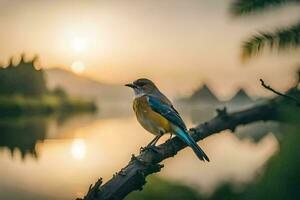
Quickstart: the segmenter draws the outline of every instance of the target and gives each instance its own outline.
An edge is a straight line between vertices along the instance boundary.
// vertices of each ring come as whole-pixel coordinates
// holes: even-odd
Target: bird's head
[[[150,94],[155,91],[158,90],[154,83],[150,80],[149,79],[141,78],[142,79],[138,79],[132,83],[126,84],[125,86],[132,88],[134,91],[136,96],[137,95]]]

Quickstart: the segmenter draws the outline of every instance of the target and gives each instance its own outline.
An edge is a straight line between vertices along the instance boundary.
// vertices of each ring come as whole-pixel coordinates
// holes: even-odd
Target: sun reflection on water
[[[81,160],[85,157],[86,153],[86,144],[84,140],[79,138],[77,138],[73,140],[71,148],[71,153],[73,158],[77,160]]]
[[[153,137],[138,124],[134,116],[118,118],[97,118],[90,121],[83,115],[66,122],[49,136],[45,133],[44,139],[37,143],[36,150],[39,156],[35,158],[27,156],[22,162],[18,154],[19,159],[12,158],[9,151],[0,151],[0,199],[17,199],[7,195],[16,195],[22,199],[25,189],[31,200],[48,199],[73,199],[84,196],[87,185],[95,181],[95,178],[101,176],[106,180],[110,178],[114,172],[118,171],[128,163],[132,153],[138,154],[140,146],[145,146]],[[238,139],[235,135],[225,132],[208,138],[198,143],[211,158],[212,162],[208,163],[199,162],[191,150],[187,148],[175,157],[164,162],[166,168],[159,176],[176,181],[181,181],[192,187],[200,189],[208,194],[226,180],[238,184],[250,182],[263,167],[265,163],[278,149],[277,139],[268,134],[264,139],[257,143]],[[45,183],[45,190],[39,190],[38,196],[35,190]],[[29,136],[38,141],[30,128]],[[188,126],[193,126],[190,119],[186,117]],[[164,137],[161,142],[168,138]],[[64,186],[64,191],[60,190]]]

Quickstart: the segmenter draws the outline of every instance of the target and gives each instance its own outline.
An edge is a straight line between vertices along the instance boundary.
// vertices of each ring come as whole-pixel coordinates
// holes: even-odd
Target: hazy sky
[[[212,88],[221,96],[231,95],[239,85],[247,88],[247,91],[253,94],[260,94],[265,91],[259,86],[258,78],[263,78],[275,87],[285,90],[293,80],[293,73],[300,62],[299,57],[299,51],[288,54],[266,54],[252,60],[247,64],[242,64],[240,60],[240,47],[243,40],[258,30],[270,30],[281,25],[288,25],[300,19],[299,7],[291,6],[265,13],[262,15],[236,19],[230,16],[228,9],[231,0],[130,0],[74,1],[62,0],[58,1],[26,0],[0,0],[0,24],[1,28],[0,37],[0,60],[4,65],[10,56],[26,52],[30,55],[39,53],[41,65],[45,67],[60,67],[69,68],[74,62],[81,63],[86,67],[83,74],[105,82],[116,83],[124,83],[139,77],[147,77],[153,79],[169,94],[185,94],[190,92],[204,81],[209,82]]]

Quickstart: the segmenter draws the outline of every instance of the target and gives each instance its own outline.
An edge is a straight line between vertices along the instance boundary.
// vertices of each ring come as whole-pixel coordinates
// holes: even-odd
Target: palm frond
[[[291,3],[300,3],[300,0],[236,0],[231,4],[230,11],[234,16],[240,16],[249,14],[254,12],[263,10],[268,8],[277,7],[281,6],[282,4]]]
[[[263,49],[267,47],[271,50],[275,48],[279,50],[283,50],[283,49],[300,47],[300,21],[299,23],[295,25],[285,29],[281,29],[273,32],[261,32],[253,36],[245,42],[244,43],[242,47],[242,56],[243,60],[246,60],[252,56],[259,54],[262,50]]]

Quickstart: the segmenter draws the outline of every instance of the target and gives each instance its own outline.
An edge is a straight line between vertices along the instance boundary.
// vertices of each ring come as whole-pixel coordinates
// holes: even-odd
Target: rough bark
[[[138,156],[132,155],[131,159],[128,164],[112,177],[106,183],[102,185],[102,180],[101,178],[96,182],[94,186],[91,185],[86,195],[83,199],[86,200],[117,200],[122,199],[131,192],[137,190],[142,190],[143,186],[146,182],[145,178],[149,175],[160,171],[163,166],[160,162],[168,158],[175,156],[177,152],[186,147],[186,144],[181,141],[177,136],[156,147],[158,151],[149,150],[142,152]],[[276,98],[267,102],[242,111],[227,113],[226,108],[222,109],[217,109],[217,116],[209,121],[190,129],[190,133],[195,140],[198,141],[216,133],[226,130],[230,130],[234,132],[237,126],[244,125],[259,121],[275,120],[277,111],[277,105],[281,100],[281,98]]]

